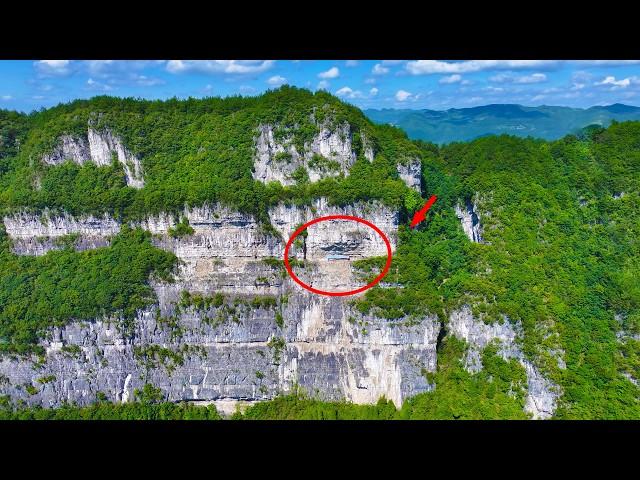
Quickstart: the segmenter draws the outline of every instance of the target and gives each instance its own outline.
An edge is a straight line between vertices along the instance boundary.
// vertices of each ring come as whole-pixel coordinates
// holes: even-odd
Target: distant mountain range
[[[523,137],[531,136],[551,140],[559,138],[571,133],[575,133],[587,126],[595,124],[605,127],[613,121],[640,120],[640,107],[617,104],[606,106],[597,106],[585,109],[556,106],[529,107],[513,104],[492,104],[473,108],[451,109],[445,111],[401,109],[370,109],[363,111],[371,120],[378,123],[395,125],[405,130],[410,138],[424,140],[442,144],[458,141],[468,141],[482,136],[508,134]]]

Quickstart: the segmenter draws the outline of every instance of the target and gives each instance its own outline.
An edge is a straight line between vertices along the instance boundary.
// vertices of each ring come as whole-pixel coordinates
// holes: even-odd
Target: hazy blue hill
[[[587,126],[595,124],[606,127],[613,121],[640,120],[640,107],[617,104],[606,106],[597,106],[586,109],[552,106],[529,107],[512,104],[492,104],[477,107],[458,109],[450,109],[445,111],[401,109],[373,109],[365,110],[365,114],[376,123],[392,124],[405,130],[410,138],[429,141],[440,144],[444,144],[456,141],[466,141],[489,135],[509,134],[521,137],[529,136],[551,140],[558,139],[567,134],[574,133]]]

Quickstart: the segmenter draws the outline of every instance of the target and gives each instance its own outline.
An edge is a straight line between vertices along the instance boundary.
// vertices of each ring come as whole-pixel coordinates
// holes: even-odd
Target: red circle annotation
[[[390,242],[385,234],[374,224],[366,220],[359,217],[348,215],[329,215],[314,219],[302,225],[296,229],[287,242],[284,251],[284,261],[285,267],[288,273],[295,282],[307,290],[320,295],[333,296],[347,296],[356,294],[365,291],[379,283],[386,275],[389,271],[392,259],[392,251]],[[385,244],[387,252],[387,259],[384,267],[380,274],[371,282],[364,286],[353,290],[341,292],[334,292],[322,290],[314,288],[300,280],[293,271],[289,261],[289,251],[294,239],[309,227],[317,223],[329,220],[344,220],[355,221],[371,228],[382,238]]]

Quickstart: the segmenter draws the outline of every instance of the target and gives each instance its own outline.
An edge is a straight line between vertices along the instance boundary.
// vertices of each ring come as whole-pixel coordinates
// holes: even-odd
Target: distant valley
[[[528,107],[514,104],[494,104],[478,107],[459,109],[450,109],[445,111],[401,109],[371,109],[363,111],[374,123],[389,124],[402,128],[411,139],[428,141],[439,144],[444,144],[459,141],[466,141],[485,136],[506,134],[522,137],[529,136],[553,141],[568,134],[579,132],[584,127],[595,124],[605,127],[613,121],[640,120],[640,107],[617,104],[606,106],[597,106],[585,109],[555,106]]]

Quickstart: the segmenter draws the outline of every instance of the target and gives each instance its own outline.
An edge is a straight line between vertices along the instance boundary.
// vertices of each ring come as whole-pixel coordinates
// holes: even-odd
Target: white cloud
[[[89,75],[93,78],[110,78],[118,76],[123,76],[128,73],[142,70],[149,67],[163,67],[168,62],[164,60],[87,60],[80,63],[81,67],[86,70]]]
[[[593,77],[593,73],[586,71],[575,71],[572,75],[572,79],[573,81],[586,82],[590,81]]]
[[[398,65],[404,62],[403,60],[383,60],[382,63],[384,65],[391,66]]]
[[[350,94],[354,91],[349,87],[343,87],[336,91],[337,96],[338,95],[341,96]]]
[[[383,75],[388,73],[389,72],[389,68],[383,66],[382,64],[378,63],[377,65],[376,63],[372,69],[372,74],[377,75]]]
[[[498,74],[493,76],[489,78],[489,81],[497,83],[505,83],[528,84],[539,83],[547,81],[547,76],[542,73],[534,73],[534,74],[522,76],[515,76],[507,74]]]
[[[626,66],[631,65],[640,64],[640,60],[575,60],[571,62],[581,65],[598,66]]]
[[[114,60],[90,60],[85,62],[88,70],[92,75],[100,75],[111,66],[114,64]]]
[[[329,69],[329,70],[322,72],[318,74],[318,77],[322,79],[333,79],[338,77],[340,73],[338,68],[334,66]]]
[[[377,95],[379,91],[378,88],[374,87],[370,89],[369,93],[371,97],[372,97]]]
[[[461,82],[462,78],[461,75],[457,74],[453,74],[453,75],[442,77],[439,81],[440,84],[451,84]]]
[[[283,84],[287,82],[287,79],[284,77],[279,75],[275,75],[275,76],[270,77],[267,81],[268,84],[274,86],[278,86]]]
[[[411,98],[412,94],[411,93],[404,90],[398,90],[395,95],[396,100],[400,102],[403,102],[410,98]]]
[[[613,76],[608,76],[601,81],[596,83],[596,85],[612,85],[613,87],[617,87],[626,88],[633,82],[631,77],[618,80]]]
[[[104,91],[108,91],[112,90],[112,87],[108,84],[93,80],[94,79],[90,78],[86,81],[88,88],[92,90]]]
[[[68,60],[41,60],[37,63],[42,64],[47,66],[50,68],[63,68],[69,65],[70,61]]]
[[[212,74],[217,74],[221,73],[228,74],[251,74],[260,73],[270,69],[274,65],[275,61],[271,60],[171,60],[167,62],[166,68],[170,73],[197,72]]]
[[[363,96],[362,92],[358,90],[354,90],[347,86],[345,86],[336,91],[336,95],[339,96],[348,98],[352,99],[357,98],[362,98]]]
[[[512,81],[513,77],[509,75],[503,74],[499,74],[489,77],[489,81],[491,82],[498,83],[503,83]]]
[[[405,67],[408,72],[414,75],[437,74],[455,74],[470,73],[488,70],[507,70],[528,69],[553,67],[558,65],[560,61],[550,60],[481,60],[457,61],[419,60],[417,61],[408,61]]]
[[[67,75],[71,73],[71,62],[68,60],[42,60],[34,62],[37,71],[42,75],[46,75],[63,76]]]
[[[348,60],[345,62],[345,66],[348,67],[355,67],[359,65],[359,61],[357,60]]]
[[[11,95],[4,95],[0,97],[3,101],[9,101],[13,99],[13,96]]]
[[[165,83],[165,81],[161,79],[157,78],[149,77],[144,75],[132,74],[130,78],[136,85],[148,87],[152,86],[161,85]]]
[[[318,83],[317,88],[318,89],[324,89],[324,90],[328,89],[328,88],[330,84],[329,82],[325,80],[322,80]]]
[[[142,72],[145,68],[163,66],[167,61],[145,60],[88,60],[84,61],[47,61],[35,62],[40,77],[65,76],[72,74],[76,75],[85,74],[95,82],[101,82],[110,86],[121,85],[139,86],[148,87],[164,84],[164,80]]]
[[[592,83],[593,79],[593,74],[589,72],[585,71],[577,71],[572,74],[572,80],[571,78],[572,85],[569,90],[575,91],[584,89],[588,84]]]
[[[364,84],[376,84],[376,79],[371,77],[366,79],[365,80]]]
[[[547,81],[547,76],[542,73],[536,73],[527,76],[515,77],[514,83],[526,84],[539,83]]]

